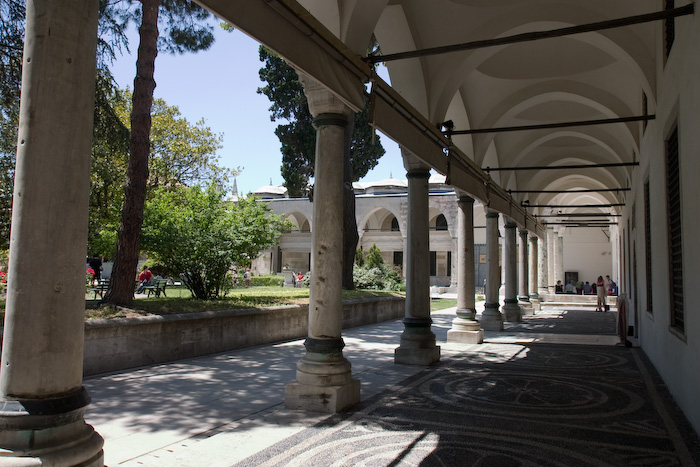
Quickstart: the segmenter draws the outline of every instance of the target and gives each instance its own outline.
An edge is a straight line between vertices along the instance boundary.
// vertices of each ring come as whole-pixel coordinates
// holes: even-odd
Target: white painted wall
[[[580,281],[593,283],[599,276],[611,275],[613,281],[618,282],[613,272],[612,264],[611,245],[607,235],[599,228],[569,228],[563,233],[564,243],[564,272],[578,272]]]
[[[632,315],[636,311],[639,321],[639,341],[644,351],[661,375],[670,391],[696,430],[700,431],[700,329],[700,296],[697,292],[700,273],[700,218],[697,214],[697,203],[700,198],[700,159],[697,154],[700,147],[700,80],[700,56],[697,52],[697,46],[700,42],[700,14],[676,19],[676,39],[667,63],[661,57],[661,27],[658,28],[657,69],[657,107],[648,109],[657,118],[649,123],[642,139],[640,165],[632,174],[632,190],[620,226],[625,228],[635,208],[635,227],[629,236],[636,242],[637,254],[638,291],[629,289]],[[665,140],[675,124],[678,124],[681,184],[685,333],[675,332],[670,326],[670,291],[668,275],[668,244],[665,170]],[[652,278],[651,283],[647,283],[644,259],[644,211],[643,185],[647,177],[650,183]],[[646,310],[646,287],[651,287],[653,296],[652,309]]]

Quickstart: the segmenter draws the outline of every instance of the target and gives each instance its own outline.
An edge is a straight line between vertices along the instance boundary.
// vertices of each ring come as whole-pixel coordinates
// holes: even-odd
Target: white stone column
[[[458,292],[456,316],[452,323],[452,327],[447,333],[447,342],[451,342],[471,344],[483,343],[483,331],[476,320],[475,293],[474,246],[474,234],[473,215],[474,199],[458,191],[458,226],[457,271],[458,279],[457,284]]]
[[[297,364],[296,380],[287,385],[285,392],[285,407],[320,412],[336,413],[360,401],[360,381],[352,378],[350,362],[343,356],[342,321],[342,284],[343,166],[345,142],[345,127],[352,115],[351,110],[323,86],[303,74],[301,78],[317,131],[314,196],[314,227],[312,231],[312,252],[308,336],[305,342],[306,354]]]
[[[555,251],[555,272],[557,280],[561,280],[564,287],[566,286],[565,280],[564,261],[564,240],[562,234],[558,233],[556,238]]]
[[[482,329],[499,331],[503,330],[503,317],[499,309],[500,270],[499,257],[499,251],[498,212],[485,207],[486,217],[487,268],[488,269],[485,294],[485,309],[482,315],[481,324]]]
[[[516,224],[508,218],[506,218],[503,254],[504,273],[505,283],[505,295],[504,304],[502,308],[505,320],[511,322],[518,322],[522,321],[522,310],[518,304],[516,289],[517,285],[516,238]]]
[[[555,264],[555,254],[556,234],[553,228],[547,228],[547,246],[548,276],[548,280],[547,287],[550,294],[554,294],[555,292],[556,277]]]
[[[545,295],[549,293],[549,289],[548,287],[549,281],[548,256],[549,252],[548,243],[548,235],[546,231],[544,237],[540,241],[542,243],[538,249],[538,292],[542,300]]]
[[[27,1],[22,83],[10,246],[9,271],[0,378],[0,465],[103,466],[102,439],[83,418],[90,399],[82,385],[85,295],[85,251],[87,238],[90,162],[93,120],[98,1],[66,0],[61,2]]]
[[[431,329],[429,283],[430,264],[429,251],[429,224],[428,190],[429,168],[413,155],[404,150],[404,164],[407,171],[408,187],[408,194],[406,274],[406,294],[404,326],[400,346],[395,349],[395,364],[429,365],[440,360],[440,347],[436,345],[436,338]]]
[[[538,247],[538,237],[532,233],[529,237],[530,248],[528,257],[529,261],[528,270],[529,268],[529,293],[530,301],[533,306],[533,311],[541,310],[538,290],[539,282],[538,274],[539,256],[540,249]]]
[[[518,266],[519,270],[518,277],[518,303],[522,310],[523,315],[532,315],[534,312],[532,303],[530,303],[529,286],[529,273],[528,269],[529,265],[528,246],[528,233],[527,229],[518,229]]]

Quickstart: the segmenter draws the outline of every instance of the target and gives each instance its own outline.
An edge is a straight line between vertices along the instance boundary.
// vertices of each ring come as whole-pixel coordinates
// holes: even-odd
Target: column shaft
[[[345,150],[345,127],[351,115],[349,109],[329,91],[318,83],[305,76],[301,77],[317,131],[314,197],[314,228],[312,234],[312,251],[308,335],[305,342],[306,354],[297,364],[296,381],[288,384],[285,390],[285,407],[295,409],[336,413],[360,401],[360,381],[352,378],[351,365],[343,356],[342,321],[342,273],[343,231],[343,165]]]
[[[548,278],[549,274],[548,263],[549,265],[548,256],[549,252],[548,243],[548,236],[546,232],[545,235],[541,240],[541,244],[538,250],[538,292],[541,297],[549,293],[548,285],[550,280]]]
[[[430,264],[429,251],[429,226],[428,185],[429,169],[418,162],[413,154],[408,153],[404,155],[404,164],[407,168],[408,190],[407,236],[406,295],[404,326],[400,345],[395,351],[395,364],[429,365],[439,360],[441,347],[436,346],[436,338],[431,329],[429,283]]]
[[[528,253],[528,233],[526,229],[521,229],[518,231],[519,237],[519,251],[518,249],[519,257],[518,264],[519,268],[518,281],[518,299],[521,301],[529,301],[529,273],[528,266],[529,268]]]
[[[94,103],[95,64],[98,11],[98,1],[67,0],[60,2],[27,1],[22,84],[10,246],[9,271],[0,380],[0,463],[11,465],[70,465],[101,466],[103,440],[84,420],[83,416],[90,399],[82,385],[85,295],[85,260],[87,235],[90,165]]]
[[[518,296],[519,304],[524,315],[532,315],[534,311],[533,305],[530,301],[529,288],[530,280],[529,267],[528,236],[528,232],[525,228],[518,231],[519,237],[519,259],[518,263],[519,267],[518,282],[519,289]]]
[[[556,277],[555,264],[555,254],[556,234],[552,228],[548,228],[547,233],[547,247],[548,269],[548,282],[547,286],[550,294],[554,294],[555,292]]]
[[[499,310],[500,269],[499,260],[498,225],[498,213],[485,207],[486,215],[486,231],[487,253],[487,277],[485,295],[485,309],[482,315],[481,326],[484,330],[503,330],[503,317]]]
[[[530,247],[528,258],[529,262],[528,269],[529,274],[528,293],[531,300],[539,298],[538,290],[539,282],[539,271],[538,266],[539,262],[540,250],[538,244],[538,237],[535,235],[530,235],[528,240]]]
[[[475,297],[474,243],[473,209],[474,199],[467,196],[460,196],[458,203],[458,237],[457,260],[458,292],[456,317],[452,323],[452,329],[448,330],[447,337],[447,342],[471,343],[483,343],[483,331],[476,320]]]
[[[505,274],[505,297],[503,311],[506,321],[517,322],[522,321],[522,311],[518,304],[516,289],[517,285],[516,236],[516,224],[511,221],[507,221],[505,225],[505,234],[504,241],[503,258]]]
[[[556,253],[555,254],[556,261],[555,268],[557,276],[557,280],[561,280],[563,285],[565,286],[564,254],[564,239],[562,235],[558,233],[557,239],[557,243],[555,249]]]

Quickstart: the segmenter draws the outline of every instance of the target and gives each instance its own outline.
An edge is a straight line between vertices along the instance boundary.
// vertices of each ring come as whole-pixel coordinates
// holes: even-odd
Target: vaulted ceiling
[[[662,11],[663,1],[659,0],[301,0],[299,4],[359,58],[366,61],[369,44],[376,39],[388,70],[391,87],[436,128],[451,120],[455,132],[641,116],[655,113],[656,77],[663,65],[655,60],[663,46],[663,21],[656,21],[564,36],[392,60],[392,54],[475,42],[602,22]],[[526,201],[531,205],[580,205],[624,203],[625,191],[604,191],[628,187],[630,173],[638,156],[645,122],[632,122],[451,135],[451,143],[478,166],[491,169],[490,176],[519,202]],[[576,208],[545,208],[529,208],[528,213],[543,215],[553,211],[576,212],[615,212],[616,207]],[[510,170],[516,168],[619,164],[611,167],[546,170]],[[567,193],[528,193],[528,191],[571,191]],[[270,0],[288,6],[292,1]],[[204,6],[217,1],[199,0]]]

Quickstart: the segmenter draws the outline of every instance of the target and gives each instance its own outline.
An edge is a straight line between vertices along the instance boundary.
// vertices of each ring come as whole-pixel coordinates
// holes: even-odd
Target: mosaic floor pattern
[[[700,464],[700,450],[697,437],[666,392],[654,370],[640,350],[619,347],[539,344],[527,345],[485,344],[476,351],[450,358],[404,381],[396,387],[364,402],[349,412],[334,416],[245,460],[237,465],[296,466],[667,466]]]

